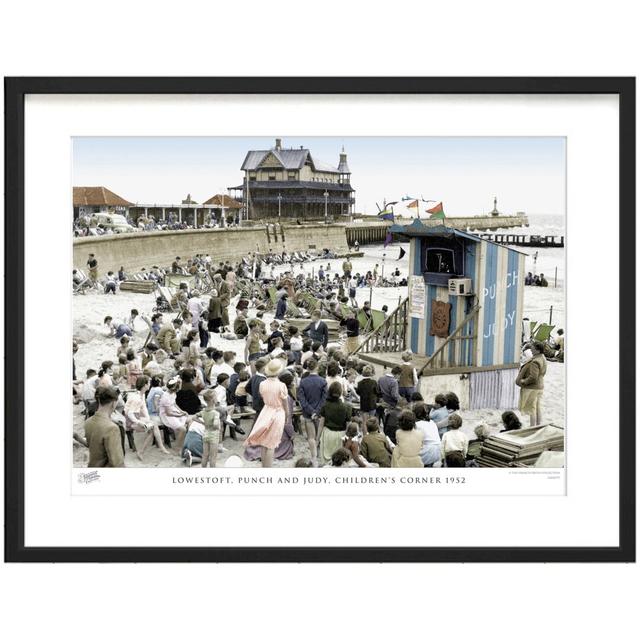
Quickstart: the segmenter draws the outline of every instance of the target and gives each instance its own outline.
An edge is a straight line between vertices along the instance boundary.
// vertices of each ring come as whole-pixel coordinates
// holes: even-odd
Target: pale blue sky
[[[498,208],[505,213],[523,211],[529,214],[565,215],[565,139],[559,137],[283,137],[283,146],[297,148],[302,145],[321,161],[337,166],[340,150],[344,144],[352,174],[352,184],[356,190],[356,212],[377,213],[376,202],[399,200],[404,195],[443,202],[447,215],[474,215],[489,211],[493,205],[493,196],[498,196]],[[73,139],[73,186],[104,186],[134,203],[179,203],[188,193],[199,203],[242,182],[240,167],[248,149],[270,149],[274,144],[275,137],[82,137]]]

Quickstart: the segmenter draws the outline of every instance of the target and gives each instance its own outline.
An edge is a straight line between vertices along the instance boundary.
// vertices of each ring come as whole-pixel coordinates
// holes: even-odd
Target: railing
[[[476,352],[477,330],[477,322],[471,328],[470,324],[478,315],[481,306],[476,305],[447,338],[444,342],[429,358],[417,375],[421,376],[445,369],[449,370],[476,364],[475,356]],[[467,348],[462,348],[466,342]],[[467,355],[471,353],[471,359]]]
[[[366,353],[375,352],[393,352],[404,351],[406,348],[406,333],[408,321],[408,297],[399,304],[399,305],[379,327],[367,336],[352,354],[362,352]]]

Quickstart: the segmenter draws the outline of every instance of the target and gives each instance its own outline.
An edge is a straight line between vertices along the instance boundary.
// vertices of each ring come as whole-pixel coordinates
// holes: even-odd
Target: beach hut
[[[525,254],[474,235],[446,226],[427,226],[415,219],[411,225],[394,225],[389,229],[394,235],[410,240],[409,295],[389,320],[389,324],[380,331],[397,335],[391,347],[380,340],[370,340],[361,353],[362,358],[389,366],[399,363],[402,350],[409,349],[416,355],[415,361],[421,376],[420,387],[425,398],[432,398],[435,392],[450,390],[456,392],[466,408],[512,408],[517,406],[518,390],[514,383],[519,364],[522,335]]]

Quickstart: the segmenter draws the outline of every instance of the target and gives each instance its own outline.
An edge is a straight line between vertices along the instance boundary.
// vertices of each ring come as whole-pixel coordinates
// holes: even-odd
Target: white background
[[[5,75],[346,75],[634,75],[638,73],[636,25],[625,2],[566,4],[540,2],[527,7],[521,15],[513,2],[439,3],[433,9],[422,3],[370,3],[365,6],[326,2],[305,14],[300,3],[273,4],[244,2],[223,9],[210,3],[136,5],[122,2],[96,6],[96,15],[88,15],[89,3],[21,3],[3,11],[2,60]],[[503,636],[527,638],[577,636],[596,637],[634,628],[639,570],[634,566],[386,566],[325,567],[315,566],[132,567],[114,566],[3,566],[2,582],[3,622],[14,636],[112,637],[116,632],[123,637],[142,636],[143,630],[159,629],[158,638],[187,633],[241,637],[263,630],[264,635],[321,637],[350,634],[405,637],[412,633],[484,636],[480,614],[506,602],[512,605],[501,609]],[[153,608],[144,606],[151,595],[164,593],[163,602],[178,594],[171,609],[164,608],[156,626]],[[522,612],[514,603],[549,603],[530,625],[522,625]],[[376,605],[375,628],[358,609],[366,603]],[[601,404],[608,385],[599,384],[587,391]],[[201,612],[202,626],[185,622],[184,611]],[[420,543],[420,530],[406,533]],[[207,613],[212,624],[203,629]],[[502,635],[494,626],[491,637]]]
[[[269,491],[237,500],[213,497],[205,510],[196,491],[193,498],[177,498],[168,486],[163,496],[151,500],[139,476],[164,484],[165,471],[131,470],[118,478],[131,484],[129,499],[115,499],[108,495],[83,498],[70,494],[71,448],[64,437],[52,437],[42,446],[42,406],[31,401],[25,405],[25,541],[28,546],[87,546],[86,521],[96,523],[90,539],[97,546],[145,546],[152,531],[155,546],[170,545],[179,540],[186,546],[255,546],[255,524],[262,515],[267,521],[260,529],[260,546],[375,546],[383,541],[400,540],[407,529],[421,531],[424,546],[586,546],[616,546],[618,542],[617,460],[613,455],[597,473],[602,443],[582,426],[593,424],[593,408],[579,398],[593,383],[594,354],[583,346],[593,341],[594,324],[583,321],[593,313],[593,292],[605,292],[611,316],[606,335],[613,345],[617,343],[617,292],[606,269],[593,269],[593,229],[602,225],[602,211],[593,193],[607,194],[608,206],[617,211],[618,113],[617,96],[338,96],[334,95],[302,96],[66,96],[28,95],[25,113],[25,222],[26,226],[25,279],[27,291],[38,293],[25,296],[26,335],[35,336],[42,327],[41,307],[56,309],[58,339],[48,344],[48,360],[68,363],[71,340],[71,291],[64,285],[72,265],[68,228],[63,225],[46,225],[46,212],[70,210],[70,141],[74,135],[253,135],[266,127],[287,137],[307,131],[310,135],[530,135],[567,137],[567,283],[567,446],[568,494],[562,497],[562,481],[550,481],[544,471],[537,477],[539,489],[521,484],[526,499],[515,495],[514,487],[504,490],[504,474],[482,471],[482,479],[452,500],[430,495],[376,498],[373,487],[366,498],[366,511],[353,490],[334,498],[298,496],[268,498]],[[72,423],[67,379],[61,375],[48,379],[49,411],[62,422]],[[612,349],[598,352],[597,363],[611,389],[617,389],[618,353]],[[25,354],[25,389],[40,372],[41,345],[28,339]],[[184,520],[174,514],[201,512],[200,523],[184,540]],[[85,488],[120,494],[121,489],[105,471],[104,479]],[[618,238],[616,215],[607,224],[609,251],[615,252]],[[618,424],[615,402],[606,408],[612,424]],[[54,285],[43,289],[41,263],[47,264],[47,279]],[[608,435],[608,446],[617,450],[617,431]],[[313,522],[298,535],[299,522]],[[349,522],[348,533],[333,522]],[[220,518],[234,522],[233,526],[219,526]],[[48,207],[42,208],[42,193],[48,194]],[[511,484],[533,479],[520,475]],[[394,517],[376,518],[382,511]]]

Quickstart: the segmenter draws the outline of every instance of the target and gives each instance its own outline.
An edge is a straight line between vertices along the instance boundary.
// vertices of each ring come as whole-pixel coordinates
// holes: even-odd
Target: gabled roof
[[[314,170],[328,172],[339,173],[338,169],[328,164],[314,160],[308,149],[274,149],[265,150],[253,150],[248,152],[242,165],[241,170],[245,171],[258,169],[268,155],[273,155],[278,161],[284,169],[298,170],[302,168],[307,160],[310,160]]]
[[[229,196],[224,194],[216,194],[208,200],[203,203],[205,205],[213,205],[233,209],[242,209],[242,204],[237,201]]]
[[[459,237],[467,239],[478,243],[485,242],[506,248],[512,251],[525,255],[529,255],[512,247],[491,241],[473,234],[469,233],[444,225],[428,226],[418,219],[414,219],[410,225],[404,225],[394,224],[388,228],[388,232],[409,237],[447,237],[445,238]]]
[[[104,187],[73,187],[73,206],[98,206],[102,205],[111,206],[132,206],[133,203],[127,201],[121,197]]]

